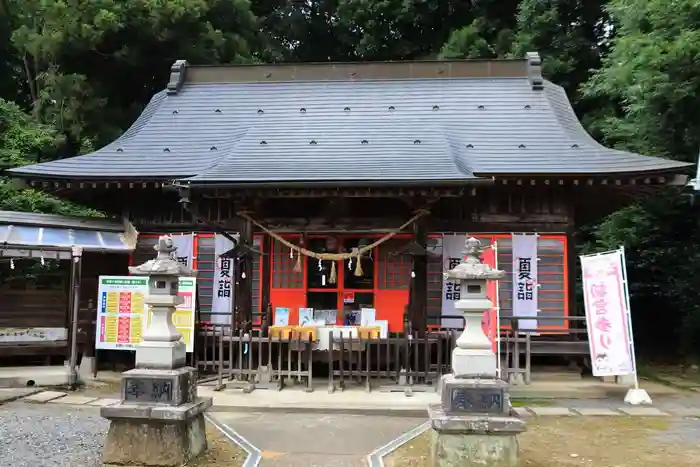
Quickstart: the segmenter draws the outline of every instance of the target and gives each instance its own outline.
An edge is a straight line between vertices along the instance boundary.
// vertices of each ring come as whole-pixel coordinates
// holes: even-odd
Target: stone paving
[[[102,445],[108,426],[107,421],[101,418],[98,409],[55,404],[33,404],[18,402],[11,402],[0,406],[0,467],[98,467],[102,465],[101,458]]]
[[[261,467],[353,467],[366,466],[367,455],[426,421],[427,415],[412,416],[409,412],[392,416],[379,409],[375,402],[365,404],[366,415],[347,415],[322,406],[312,413],[269,411],[261,410],[244,412],[218,407],[219,411],[210,411],[209,415],[218,423],[227,426],[261,451]],[[119,402],[115,395],[103,396],[57,391],[15,390],[1,390],[0,395],[0,437],[7,441],[8,448],[0,454],[0,465],[43,467],[82,465],[87,466],[99,465],[96,461],[107,425],[99,416],[99,407]],[[518,414],[524,418],[541,417],[598,417],[609,416],[670,417],[674,424],[687,424],[696,437],[700,415],[700,395],[682,393],[674,396],[655,398],[653,406],[624,406],[619,399],[577,399],[552,401],[547,405],[516,407]],[[22,456],[21,439],[16,433],[29,436],[28,455]],[[46,458],[41,452],[54,442],[57,447]],[[406,399],[401,393],[392,395],[398,402]]]
[[[655,399],[653,406],[626,406],[618,400],[610,399],[571,399],[548,401],[544,404],[535,404],[514,409],[522,416],[610,416],[618,415],[641,416],[657,416],[700,417],[700,395],[681,395]],[[25,403],[42,404],[57,404],[69,406],[85,406],[100,407],[119,402],[117,396],[102,397],[57,391],[28,391],[20,389],[0,390],[0,406],[3,402],[3,393],[8,401],[20,400]],[[366,404],[356,404],[356,410],[363,412],[357,416],[386,415],[393,412],[399,418],[423,418],[422,413],[414,416],[412,412],[420,412],[425,409],[405,411],[395,407],[408,400],[412,402],[411,409],[421,406],[427,407],[427,400],[407,398],[400,393],[393,393],[389,399],[382,393],[381,402],[394,407],[380,407],[377,401],[370,401],[374,396],[365,394]],[[229,411],[223,403],[209,411],[219,414],[232,413],[240,416],[273,412],[282,417],[302,415],[308,409],[310,413],[305,414],[316,417],[332,413],[340,415],[343,411],[342,399],[333,408],[324,403],[317,406],[309,405],[300,411],[294,406],[278,406],[274,404],[263,407],[257,407],[242,414],[236,411]],[[353,417],[346,413],[344,417]]]
[[[366,465],[366,458],[369,453],[393,440],[405,432],[414,428],[426,420],[421,418],[331,414],[324,414],[236,413],[213,413],[209,415],[220,423],[227,425],[261,451],[262,460],[260,465],[264,467],[309,467],[313,466],[326,467],[357,467]]]

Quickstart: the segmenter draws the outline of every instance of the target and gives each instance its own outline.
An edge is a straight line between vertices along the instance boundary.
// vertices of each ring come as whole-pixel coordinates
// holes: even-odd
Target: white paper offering
[[[314,308],[299,308],[299,320],[298,322],[299,326],[310,326],[314,324]]]
[[[289,326],[289,308],[276,307],[274,317],[274,326]]]
[[[372,308],[361,308],[361,317],[360,322],[361,326],[365,327],[374,325],[376,320],[376,309]]]

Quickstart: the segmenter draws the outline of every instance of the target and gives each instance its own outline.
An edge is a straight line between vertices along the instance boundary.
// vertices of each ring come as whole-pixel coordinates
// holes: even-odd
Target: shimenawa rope
[[[356,259],[356,264],[354,275],[358,277],[362,276],[363,274],[360,258],[363,254],[382,244],[399,233],[405,228],[430,212],[424,208],[416,211],[415,215],[399,227],[393,230],[371,244],[362,247],[349,253],[318,253],[292,243],[273,231],[269,229],[253,218],[245,212],[239,212],[237,215],[249,221],[269,235],[273,238],[297,253],[297,261],[294,268],[294,272],[301,272],[301,255],[316,259],[320,261],[332,261],[329,283],[335,283],[337,278],[336,267],[336,261],[343,260],[343,261],[354,258]]]

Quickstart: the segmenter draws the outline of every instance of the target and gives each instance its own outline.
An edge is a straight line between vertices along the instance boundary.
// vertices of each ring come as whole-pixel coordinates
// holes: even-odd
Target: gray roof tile
[[[604,174],[674,170],[690,164],[613,150],[601,146],[586,133],[576,117],[562,88],[546,81],[543,90],[533,90],[527,77],[519,78],[475,78],[206,83],[186,83],[175,95],[157,94],[134,125],[118,140],[91,154],[11,170],[17,175],[86,178],[186,178],[193,183],[329,182],[432,181],[459,181],[481,176],[516,174],[543,175],[572,174]]]
[[[13,225],[43,227],[51,227],[71,229],[90,230],[96,230],[110,232],[124,232],[124,222],[108,218],[98,218],[67,216],[51,214],[35,213],[11,211],[4,211],[0,210],[0,225]]]

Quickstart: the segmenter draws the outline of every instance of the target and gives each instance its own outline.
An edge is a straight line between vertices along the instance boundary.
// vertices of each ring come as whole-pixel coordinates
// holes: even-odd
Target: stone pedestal
[[[468,466],[493,467],[517,467],[519,459],[519,447],[516,435],[525,430],[522,420],[511,417],[493,417],[473,415],[446,415],[439,405],[430,407],[429,411],[432,424],[431,457],[430,467],[458,467]]]
[[[137,368],[161,369],[168,370],[181,367],[186,363],[186,345],[183,341],[171,342],[162,342],[156,341],[154,342],[143,342],[137,347],[135,360]]]
[[[168,467],[181,466],[207,449],[204,413],[212,404],[212,398],[198,398],[196,372],[193,368],[182,367],[172,370],[136,369],[125,372],[122,376],[121,402],[101,408],[101,416],[111,421],[103,452],[103,464],[110,465],[148,467]]]
[[[474,297],[470,297],[468,292],[462,292],[462,299],[456,302],[455,308],[463,314],[465,321],[465,329],[458,339],[452,353],[452,371],[457,376],[495,376],[497,372],[497,357],[493,351],[491,342],[483,332],[481,323],[484,312],[494,306],[485,295],[486,287],[485,280],[481,280],[482,286],[476,281],[466,281],[465,287],[460,287],[461,290],[469,291],[469,286],[478,288],[479,292]]]
[[[432,435],[431,467],[453,467],[469,465],[489,467],[518,467],[518,446],[517,435],[525,430],[525,423],[513,412],[507,392],[508,384],[499,379],[485,379],[457,378],[452,375],[445,375],[442,382],[441,404],[428,407],[433,430]]]

